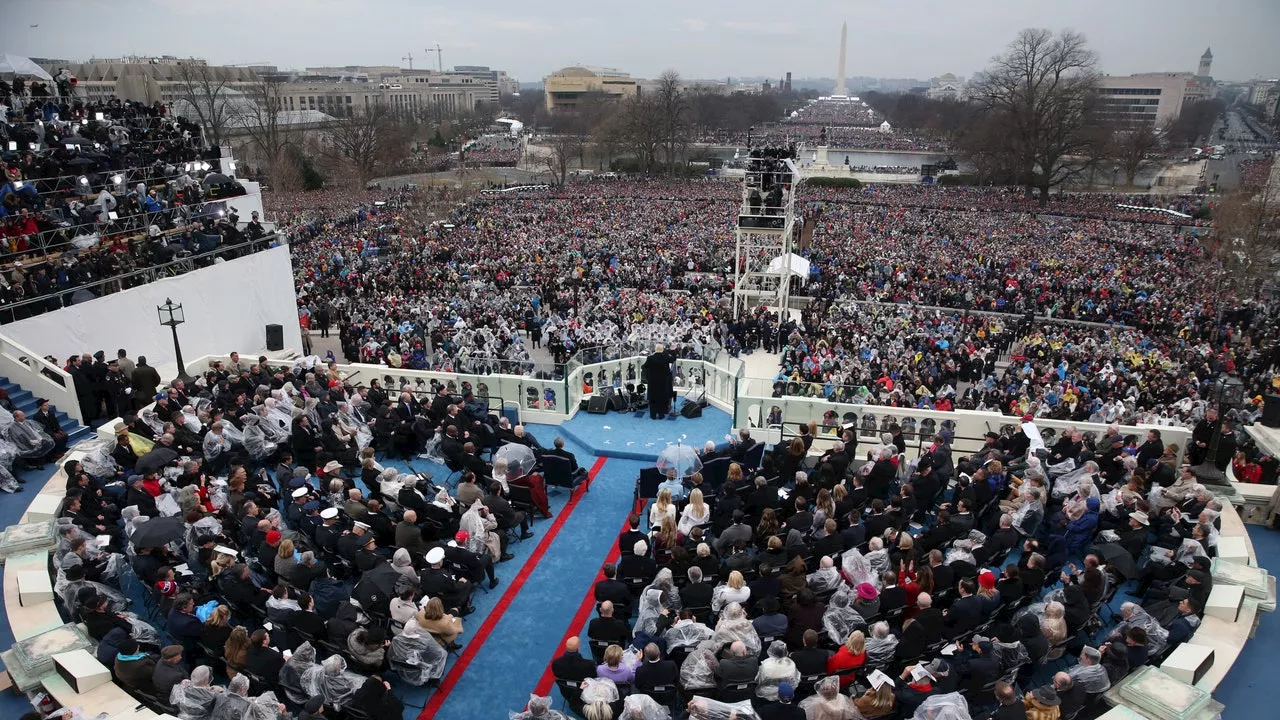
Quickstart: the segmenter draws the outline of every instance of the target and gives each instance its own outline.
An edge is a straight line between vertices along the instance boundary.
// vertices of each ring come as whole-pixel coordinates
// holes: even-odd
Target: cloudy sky
[[[1233,80],[1280,76],[1280,0],[901,0],[885,2],[858,0],[652,0],[631,3],[612,0],[474,1],[436,0],[3,0],[0,52],[71,59],[165,54],[203,57],[216,64],[273,64],[285,68],[356,64],[408,64],[401,59],[411,53],[417,68],[437,61],[423,49],[439,42],[446,67],[456,64],[486,65],[507,70],[527,83],[568,64],[585,64],[617,68],[645,78],[672,67],[688,78],[753,75],[834,77],[841,21],[849,22],[848,75],[927,78],[949,72],[965,76],[979,70],[1024,27],[1071,28],[1084,32],[1100,56],[1103,72],[1192,71],[1206,46],[1214,48],[1213,76]]]

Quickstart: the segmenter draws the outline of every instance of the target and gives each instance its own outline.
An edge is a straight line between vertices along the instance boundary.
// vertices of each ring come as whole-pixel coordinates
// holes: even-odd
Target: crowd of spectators
[[[362,712],[361,717],[400,717],[404,707],[391,686],[433,686],[443,675],[447,654],[465,642],[463,618],[474,609],[470,597],[477,587],[495,588],[511,541],[532,537],[532,517],[550,517],[546,486],[557,478],[491,454],[500,445],[514,443],[538,464],[559,462],[572,488],[586,477],[559,441],[544,450],[533,436],[489,414],[468,389],[453,397],[443,387],[422,398],[344,383],[335,367],[307,361],[281,366],[232,355],[230,361],[214,363],[190,385],[177,381],[157,394],[155,385],[91,400],[90,411],[118,412],[114,440],[81,445],[81,459],[66,460],[67,494],[60,508],[55,590],[70,619],[85,623],[114,679],[149,705],[189,720],[274,720],[290,709],[312,719]],[[429,452],[461,476],[454,488],[380,464],[389,457],[414,457]],[[62,452],[36,429],[31,436],[43,440],[38,458],[19,443],[18,454],[36,466]],[[0,410],[8,436],[17,444],[23,417]],[[127,611],[139,583],[149,611]],[[93,376],[74,359],[76,376]],[[107,364],[115,375],[124,356]],[[139,357],[132,378],[147,366]]]
[[[142,278],[126,278],[109,284],[91,283],[167,262],[179,256],[208,254],[223,246],[243,244],[265,235],[257,218],[245,229],[236,228],[234,210],[224,201],[244,193],[244,187],[219,171],[217,149],[205,149],[199,125],[170,116],[168,107],[120,101],[86,102],[65,97],[32,98],[5,110],[5,122],[0,125],[0,261],[0,306],[21,305],[3,313],[5,321],[28,316],[138,284]]]
[[[953,458],[948,433],[941,432],[918,460],[907,465],[896,425],[862,458],[852,431],[820,457],[810,455],[803,435],[762,455],[747,430],[725,451],[708,442],[700,472],[662,482],[646,514],[634,515],[618,539],[620,558],[594,587],[597,614],[588,624],[589,649],[572,636],[550,666],[571,709],[581,717],[652,717],[641,708],[687,705],[692,718],[733,710],[741,717],[831,718],[930,717],[942,706],[955,718],[1073,718],[1133,671],[1160,660],[1197,631],[1212,584],[1209,563],[1215,553],[1220,502],[1181,467],[1156,435],[1132,457],[1114,425],[1099,439],[1068,431],[1037,452],[1020,430],[991,435],[981,453]],[[1098,613],[1110,602],[1120,609],[1108,623]],[[1123,586],[1132,602],[1113,600]]]

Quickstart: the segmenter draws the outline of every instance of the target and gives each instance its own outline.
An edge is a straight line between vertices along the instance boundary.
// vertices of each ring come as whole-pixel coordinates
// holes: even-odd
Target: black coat
[[[584,657],[579,653],[571,653],[567,652],[553,660],[551,666],[553,674],[556,679],[579,682],[587,678],[594,678],[596,674],[596,664],[591,660]]]
[[[634,688],[641,692],[647,692],[658,686],[675,686],[678,674],[678,669],[675,663],[669,660],[660,660],[656,662],[646,661],[636,668],[633,683]]]

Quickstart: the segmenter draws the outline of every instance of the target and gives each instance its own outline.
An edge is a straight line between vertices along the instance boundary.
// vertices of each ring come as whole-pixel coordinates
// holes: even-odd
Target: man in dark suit
[[[947,638],[954,638],[972,629],[982,622],[982,600],[976,596],[976,582],[971,578],[965,578],[957,584],[959,596],[944,613],[944,622]]]
[[[1020,572],[1016,564],[1009,564],[1005,566],[997,585],[997,590],[1000,595],[1003,604],[1019,601],[1025,593],[1025,588],[1020,576]]]
[[[711,606],[714,589],[712,583],[703,582],[704,578],[702,569],[696,565],[689,568],[687,572],[689,583],[678,591],[682,606],[688,608],[702,608]]]
[[[647,693],[659,686],[675,686],[678,674],[678,669],[675,663],[669,660],[664,660],[658,646],[653,643],[648,643],[644,650],[644,661],[635,671],[633,686],[637,691]]]
[[[462,468],[475,473],[478,478],[492,478],[492,468],[488,463],[478,456],[476,444],[468,442],[463,445],[463,452],[458,461]]]
[[[571,472],[576,473],[580,468],[574,454],[564,449],[564,439],[560,437],[556,437],[553,443],[555,448],[543,452],[544,455],[559,457],[566,459],[569,463]]]
[[[999,529],[989,535],[983,545],[974,551],[975,558],[979,566],[988,566],[993,562],[1003,558],[1006,553],[1018,544],[1019,537],[1017,533],[1012,527],[1012,515],[1005,513],[999,518]]]
[[[198,648],[203,625],[194,614],[195,605],[193,596],[188,593],[179,593],[175,598],[167,619],[167,629],[171,638],[176,642],[181,644],[184,650],[190,655],[194,655]]]
[[[618,544],[621,556],[626,556],[631,554],[637,541],[648,540],[648,536],[640,530],[641,519],[639,515],[632,514],[628,520],[628,529],[624,530],[619,536]]]
[[[189,677],[183,663],[183,648],[179,645],[171,645],[163,648],[161,652],[161,661],[157,663],[153,672],[153,685],[158,697],[168,699],[173,687]]]
[[[794,703],[794,689],[788,681],[782,681],[777,685],[778,698],[776,702],[761,702],[755,708],[757,716],[762,720],[806,720],[806,711]]]
[[[980,693],[985,686],[1000,677],[1000,662],[994,654],[991,639],[976,634],[971,640],[968,649],[960,647],[961,652],[956,653],[951,660],[952,667],[962,679],[960,690],[967,693]]]
[[[402,520],[395,525],[394,541],[395,547],[404,548],[413,554],[425,555],[428,549],[426,542],[422,534],[422,530],[417,524],[417,512],[411,509],[405,509]]]
[[[655,561],[648,554],[648,546],[646,541],[640,539],[632,548],[633,552],[620,558],[618,565],[618,575],[624,580],[639,578],[648,582],[652,581],[658,571]]]
[[[777,488],[768,485],[764,477],[757,477],[755,481],[755,489],[747,496],[746,509],[749,514],[758,517],[766,508],[777,508],[780,504]]]
[[[285,661],[281,653],[269,646],[271,639],[269,633],[264,629],[259,628],[250,636],[250,644],[246,656],[245,667],[248,671],[265,679],[277,678],[280,670]]]
[[[580,640],[576,635],[568,639],[565,644],[565,652],[553,660],[551,666],[554,677],[559,680],[579,682],[587,678],[593,678],[596,674],[596,666],[593,661],[582,656],[580,652]]]
[[[881,613],[903,607],[906,603],[907,595],[905,590],[897,585],[897,576],[892,570],[882,573],[882,588],[879,595],[879,609]]]
[[[754,682],[759,670],[759,662],[758,658],[750,654],[742,641],[734,641],[730,647],[727,657],[721,660],[715,672],[721,690],[731,685]]]
[[[593,590],[593,596],[597,603],[602,603],[609,600],[616,605],[630,606],[633,599],[626,583],[616,579],[617,569],[613,563],[607,563],[603,569],[604,579],[596,583]]]
[[[929,552],[928,560],[934,577],[934,587],[938,589],[954,587],[955,582],[955,577],[952,571],[947,565],[943,564],[944,556],[941,550],[934,549]]]
[[[498,523],[499,529],[504,531],[519,526],[521,531],[520,539],[527,539],[533,537],[533,533],[529,530],[530,518],[526,512],[515,510],[502,494],[503,489],[501,483],[495,481],[489,485],[489,494],[483,498],[483,503],[494,516]],[[505,532],[499,535],[505,539]]]
[[[820,636],[816,630],[809,629],[804,632],[802,640],[803,645],[802,649],[792,652],[790,656],[802,676],[821,674],[825,673],[827,663],[833,651],[818,647]]]
[[[629,641],[631,633],[626,621],[614,617],[614,610],[613,603],[608,600],[600,604],[597,617],[591,620],[588,626],[588,636],[591,640],[626,646]]]
[[[933,607],[932,598],[928,593],[920,593],[917,598],[916,606],[919,610],[912,619],[921,626],[924,631],[926,644],[933,644],[942,639],[945,629],[944,614],[940,609]]]

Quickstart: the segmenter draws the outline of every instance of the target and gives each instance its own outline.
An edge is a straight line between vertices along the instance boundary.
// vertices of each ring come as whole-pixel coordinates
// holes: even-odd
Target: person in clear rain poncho
[[[671,714],[669,710],[661,705],[648,695],[641,693],[632,693],[625,698],[623,709],[618,720],[670,720]]]
[[[369,446],[373,439],[372,431],[366,420],[362,421],[363,413],[358,416],[356,410],[347,402],[338,403],[337,421],[343,432],[354,439],[360,451]]]
[[[488,552],[495,563],[499,562],[501,558],[501,549],[500,538],[496,533],[497,521],[492,514],[482,513],[484,506],[481,500],[477,499],[475,503],[462,516],[459,523],[459,529],[468,532],[467,549],[477,554]]]
[[[850,634],[856,630],[864,630],[868,627],[865,620],[851,605],[852,593],[843,590],[835,593],[830,599],[823,615],[823,628],[831,641],[837,645],[843,644]]]
[[[391,666],[407,683],[420,686],[437,681],[442,677],[447,657],[447,651],[430,636],[422,630],[416,620],[407,621],[401,633],[392,638],[388,654]]]
[[[968,704],[964,696],[957,692],[945,694],[929,696],[920,705],[913,716],[913,720],[971,720]]]
[[[715,670],[718,666],[716,651],[724,645],[713,638],[701,643],[689,653],[680,667],[680,685],[687,691],[692,691],[715,688],[717,684]]]
[[[759,716],[756,713],[750,701],[743,701],[735,703],[727,703],[701,696],[694,695],[689,701],[687,708],[689,720],[758,720]]]
[[[169,702],[178,709],[181,720],[210,720],[217,699],[223,694],[223,688],[211,684],[212,672],[211,667],[202,665],[196,668],[191,674],[190,678],[174,685],[170,695]]]
[[[214,704],[209,720],[244,720],[249,710],[250,701],[247,696],[250,684],[248,676],[243,674],[239,674],[232,678],[225,691],[219,694]]]
[[[815,687],[815,694],[801,700],[800,707],[805,711],[807,720],[861,720],[861,715],[855,707],[851,698],[840,693],[839,676],[829,676],[818,682]]]
[[[864,556],[855,548],[845,552],[841,559],[842,570],[846,581],[854,587],[865,582],[874,585],[878,582],[878,577],[873,573],[869,564]]]
[[[1133,627],[1141,627],[1147,632],[1148,640],[1147,648],[1150,656],[1155,657],[1162,653],[1168,642],[1168,630],[1161,626],[1158,621],[1141,606],[1132,602],[1124,602],[1121,607],[1121,613],[1122,619],[1111,632],[1108,639],[1118,639],[1122,642],[1128,630]]]
[[[807,585],[815,594],[831,592],[843,584],[843,580],[831,557],[824,556],[820,562],[820,567],[814,572],[807,575]]]
[[[25,414],[20,411],[14,414],[14,422],[7,428],[7,437],[14,446],[18,455],[33,463],[39,464],[44,462],[55,447],[55,442],[39,425],[25,419]]]
[[[894,658],[899,641],[897,637],[892,634],[888,623],[884,621],[878,621],[870,626],[865,641],[866,664],[870,666],[884,666],[890,663]]]
[[[509,720],[565,720],[564,714],[551,708],[552,702],[550,696],[543,696],[531,695],[525,710],[519,712],[509,711]]]
[[[243,720],[278,720],[287,717],[285,706],[279,702],[273,691],[267,691],[256,697],[251,699],[248,709]]]
[[[671,570],[664,567],[658,571],[653,582],[645,588],[645,592],[651,589],[660,589],[664,591],[663,606],[673,614],[678,613],[682,606],[678,592],[674,584],[674,578]]]
[[[243,417],[244,427],[244,443],[245,449],[253,459],[260,462],[274,454],[277,447],[277,443],[269,439],[263,429],[260,416],[249,414]]]
[[[316,662],[316,649],[308,642],[303,642],[284,663],[279,673],[278,680],[279,687],[290,701],[299,704],[305,703],[310,696],[303,687],[302,678],[306,672],[318,666]]]
[[[634,629],[636,635],[644,634],[651,636],[655,634],[658,618],[662,615],[665,591],[657,587],[651,586],[641,594],[638,614]]]
[[[789,656],[786,643],[780,640],[775,640],[769,646],[766,658],[760,662],[756,679],[757,685],[756,693],[758,697],[772,701],[778,699],[778,685],[782,682],[790,683],[794,687],[799,684],[801,676],[794,662]]]
[[[323,695],[325,706],[340,710],[362,685],[365,677],[347,671],[346,660],[338,655],[332,655],[320,665],[309,668],[302,675],[302,689],[310,696]]]
[[[666,643],[669,652],[674,649],[680,647],[694,648],[701,642],[711,639],[714,633],[711,628],[691,617],[678,619],[675,624],[664,633],[663,638]]]
[[[758,634],[742,606],[735,602],[726,606],[716,626],[712,641],[718,648],[736,641],[743,642],[749,654],[758,655],[763,647]]]

